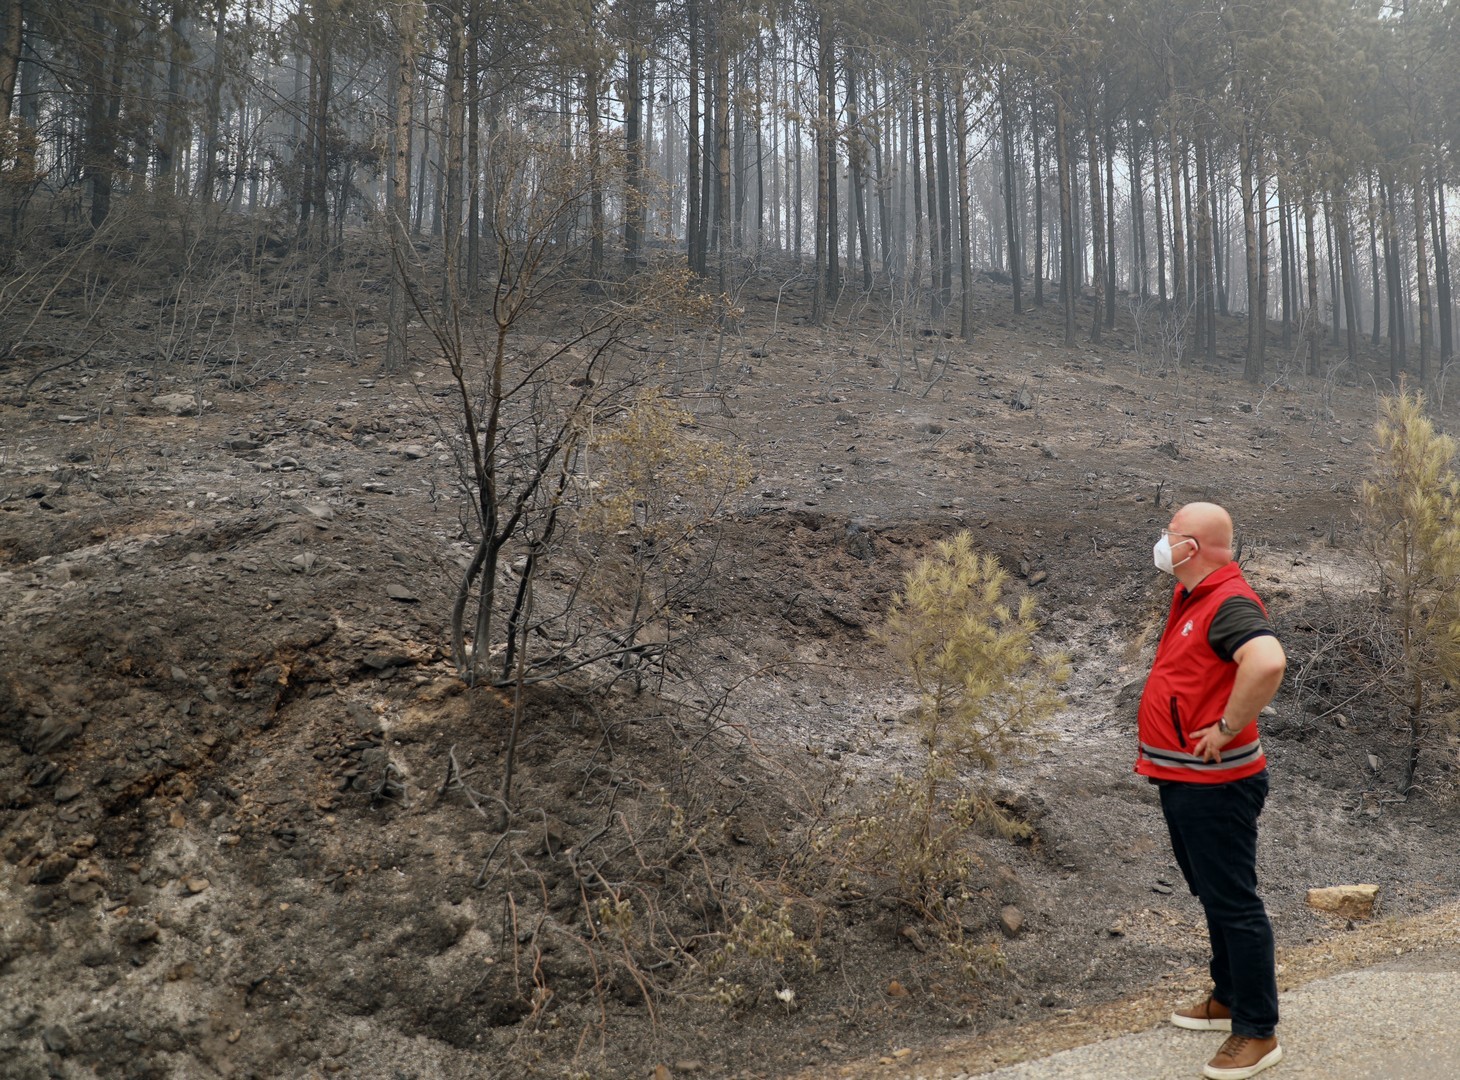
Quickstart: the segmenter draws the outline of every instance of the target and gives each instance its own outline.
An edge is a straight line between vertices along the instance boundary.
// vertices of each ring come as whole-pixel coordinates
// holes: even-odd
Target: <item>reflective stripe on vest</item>
[[[1198,771],[1217,771],[1233,769],[1248,765],[1254,758],[1262,753],[1260,739],[1231,751],[1224,750],[1220,761],[1206,762],[1200,756],[1141,743],[1140,748],[1142,754],[1154,763],[1170,768],[1187,769]]]

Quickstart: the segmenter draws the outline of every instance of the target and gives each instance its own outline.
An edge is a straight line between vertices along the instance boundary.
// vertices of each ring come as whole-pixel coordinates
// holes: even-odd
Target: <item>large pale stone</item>
[[[189,416],[197,414],[200,410],[200,399],[192,393],[170,393],[157,396],[152,399],[152,404],[163,410],[176,416]],[[211,406],[212,402],[202,401],[201,408],[206,409]]]
[[[1366,919],[1371,917],[1380,889],[1376,884],[1358,884],[1309,889],[1307,895],[1307,903],[1313,907],[1351,919]]]

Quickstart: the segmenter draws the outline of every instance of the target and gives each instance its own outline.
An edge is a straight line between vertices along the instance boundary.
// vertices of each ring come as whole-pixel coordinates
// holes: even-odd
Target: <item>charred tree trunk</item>
[[[1260,324],[1265,318],[1265,312],[1259,309],[1260,297],[1259,242],[1257,216],[1261,211],[1259,202],[1250,121],[1245,124],[1239,163],[1243,208],[1247,303],[1248,313],[1244,368],[1244,378],[1255,383],[1261,376],[1260,338],[1259,331]]]
[[[445,141],[443,145],[444,184],[443,223],[443,303],[449,311],[461,302],[460,275],[464,180],[463,146],[465,123],[465,25],[462,0],[454,0],[447,14],[446,64],[444,94]],[[593,107],[590,103],[590,128]]]
[[[1167,315],[1169,300],[1167,286],[1167,274],[1165,232],[1162,191],[1162,164],[1160,160],[1159,148],[1153,139],[1152,148],[1152,192],[1154,211],[1154,220],[1156,236],[1158,298],[1159,308],[1163,316]]]
[[[921,82],[922,100],[922,141],[925,164],[924,176],[927,207],[929,254],[929,291],[930,321],[936,325],[945,316],[939,281],[941,261],[940,240],[942,233],[939,220],[939,200],[937,194],[937,158],[933,133],[932,115],[934,110],[931,72],[925,68]]]
[[[1208,179],[1207,183],[1214,280],[1213,299],[1214,303],[1213,312],[1219,312],[1225,317],[1228,313],[1228,268],[1225,264],[1222,253],[1225,235],[1221,227],[1218,196],[1218,168],[1217,155],[1208,149]]]
[[[938,189],[941,268],[939,279],[940,305],[944,312],[950,307],[953,270],[952,246],[953,242],[953,182],[949,126],[949,108],[946,71],[939,68],[936,92],[937,175]]]
[[[169,21],[167,88],[165,92],[160,136],[157,149],[156,180],[156,191],[170,195],[176,195],[176,164],[185,128],[184,105],[182,92],[187,8],[181,0],[174,0]]]
[[[1039,120],[1037,106],[1031,101],[1030,127],[1032,139],[1032,163],[1034,182],[1034,212],[1035,216],[1034,239],[1034,256],[1032,266],[1032,273],[1034,288],[1034,306],[1041,309],[1044,304],[1044,172],[1044,159],[1041,149]]]
[[[1388,331],[1391,380],[1397,382],[1406,365],[1400,262],[1394,217],[1393,185],[1381,176],[1379,184],[1380,212],[1388,314]]]
[[[1425,212],[1426,204],[1421,176],[1417,173],[1412,186],[1415,232],[1416,301],[1418,308],[1419,348],[1418,366],[1421,384],[1427,383],[1430,375],[1429,366],[1432,347],[1431,298],[1429,262],[1427,248]]]
[[[1268,334],[1268,320],[1270,271],[1268,214],[1264,211],[1267,204],[1267,177],[1263,169],[1263,159],[1259,153],[1256,163],[1257,204],[1259,208],[1257,224],[1258,258],[1258,345],[1254,381],[1260,380],[1265,368],[1265,356]]]
[[[734,239],[731,230],[732,206],[731,202],[730,47],[722,24],[723,8],[717,9],[715,43],[716,48],[715,101],[716,146],[715,197],[717,216],[715,249],[717,256],[717,278],[719,291],[723,294],[728,291],[728,258],[734,246]]]
[[[405,366],[408,356],[408,338],[410,274],[414,259],[409,236],[411,152],[411,123],[414,101],[414,78],[421,9],[418,0],[407,0],[401,7],[398,50],[394,84],[394,123],[391,173],[387,205],[387,221],[393,257],[388,304],[386,349],[384,367],[387,372],[397,372]]]
[[[922,278],[922,259],[926,244],[926,227],[924,211],[923,171],[921,167],[921,146],[918,104],[918,96],[915,92],[910,94],[904,146],[911,175],[910,184],[913,201],[913,244],[910,267],[907,272],[910,296],[916,297]]]
[[[1187,273],[1185,258],[1186,241],[1183,230],[1184,216],[1181,197],[1183,169],[1180,137],[1173,128],[1169,136],[1169,156],[1170,183],[1168,187],[1168,203],[1170,223],[1172,262],[1173,306],[1178,323],[1185,318],[1189,304],[1186,285]]]
[[[24,6],[23,0],[5,0],[0,8],[0,43],[0,124],[11,117],[23,38]],[[174,18],[178,9],[174,6]]]
[[[1090,343],[1101,342],[1104,317],[1104,295],[1106,284],[1105,216],[1103,206],[1103,185],[1098,138],[1093,103],[1094,90],[1092,86],[1087,92],[1086,125],[1091,241],[1094,263],[1092,277],[1092,284],[1095,292],[1089,336]]]
[[[1291,275],[1293,253],[1290,249],[1290,233],[1288,228],[1289,208],[1285,185],[1280,183],[1278,187],[1278,211],[1280,227],[1280,319],[1282,348],[1285,352],[1291,348],[1293,313],[1293,283]]]
[[[1371,346],[1377,350],[1381,342],[1382,308],[1384,294],[1380,276],[1380,263],[1378,254],[1379,220],[1379,207],[1374,187],[1374,178],[1371,173],[1368,178],[1368,215],[1371,267],[1372,326],[1371,337]],[[1384,253],[1387,267],[1388,250],[1386,245]]]
[[[1131,289],[1143,301],[1150,295],[1147,256],[1143,178],[1142,148],[1136,123],[1132,120],[1129,125],[1129,167],[1131,222]]]
[[[703,109],[701,120],[701,164],[699,190],[700,211],[698,221],[699,273],[708,277],[709,257],[713,249],[714,211],[714,197],[718,186],[715,176],[717,165],[716,141],[714,129],[715,69],[711,63],[712,50],[718,48],[718,18],[711,18],[706,21],[704,66]]]
[[[970,216],[969,211],[969,181],[967,143],[967,107],[965,78],[960,70],[953,75],[954,88],[953,103],[954,142],[957,158],[957,183],[958,187],[961,301],[960,324],[960,338],[965,341],[970,340],[972,333],[973,301],[973,281]]]
[[[1213,237],[1208,188],[1208,165],[1209,143],[1205,133],[1198,133],[1194,140],[1195,154],[1196,189],[1194,202],[1196,235],[1195,284],[1194,296],[1197,306],[1197,345],[1203,349],[1207,363],[1215,363],[1215,289],[1213,281]]]
[[[1308,374],[1315,376],[1322,375],[1321,349],[1322,331],[1319,309],[1316,242],[1316,215],[1312,190],[1304,190],[1303,207],[1306,255],[1307,299],[1308,309],[1305,329],[1308,336]]]
[[[223,62],[226,22],[226,0],[216,0],[212,65],[209,75],[204,123],[204,151],[198,189],[200,200],[205,204],[213,202],[216,197],[220,166],[219,159],[222,141],[221,98],[224,68]]]
[[[701,160],[699,136],[700,120],[700,27],[698,0],[688,0],[686,9],[688,28],[688,104],[689,112],[686,136],[687,146],[686,223],[687,264],[691,272],[704,275],[703,253],[699,243],[699,226],[701,210],[699,195]]]
[[[857,73],[855,61],[849,52],[846,61],[846,96],[848,123],[849,202],[853,218],[853,225],[857,236],[862,274],[862,287],[864,292],[870,291],[872,287],[871,249],[866,209],[865,184],[866,141],[862,130],[857,97]]]
[[[1061,297],[1064,308],[1064,344],[1067,348],[1075,346],[1076,334],[1076,304],[1078,286],[1075,277],[1075,263],[1072,197],[1072,182],[1073,164],[1069,147],[1067,111],[1062,95],[1056,93],[1056,149],[1058,173],[1060,208],[1061,274]]]
[[[1338,260],[1341,271],[1341,283],[1348,361],[1352,364],[1357,363],[1357,339],[1361,331],[1358,315],[1356,262],[1353,249],[1351,221],[1346,196],[1341,193],[1333,200],[1334,212],[1334,227],[1339,249]]]
[[[1453,358],[1453,314],[1451,284],[1448,261],[1448,238],[1447,234],[1444,179],[1443,171],[1437,169],[1431,175],[1429,190],[1431,205],[1430,216],[1433,230],[1435,271],[1439,330],[1439,351],[1441,368]]]
[[[1104,317],[1106,329],[1113,329],[1115,324],[1117,281],[1117,251],[1115,221],[1115,192],[1114,169],[1115,141],[1113,124],[1109,116],[1107,104],[1104,118],[1105,210],[1105,258]]]
[[[815,139],[817,155],[817,188],[814,229],[814,284],[811,316],[813,323],[824,324],[831,295],[827,266],[830,259],[828,237],[830,221],[831,173],[830,159],[832,135],[827,119],[832,115],[831,97],[832,39],[830,16],[822,12],[818,29],[818,44],[820,52],[817,68],[817,102],[815,126]]]
[[[1003,164],[1003,198],[1007,236],[1007,255],[1006,266],[1011,279],[1013,310],[1015,315],[1022,314],[1020,248],[1016,217],[1016,199],[1014,169],[1014,144],[1010,97],[1006,80],[1001,77],[998,85]]]

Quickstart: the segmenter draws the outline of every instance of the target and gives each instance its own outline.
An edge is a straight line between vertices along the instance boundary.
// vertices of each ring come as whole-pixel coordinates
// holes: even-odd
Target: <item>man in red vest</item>
[[[1210,971],[1214,986],[1206,1001],[1171,1014],[1171,1022],[1184,1029],[1231,1031],[1230,1036],[1202,1072],[1210,1080],[1246,1080],[1279,1061],[1283,1053],[1275,1034],[1278,1012],[1273,932],[1256,884],[1257,823],[1268,791],[1267,763],[1259,739],[1257,717],[1278,690],[1287,661],[1261,602],[1234,561],[1232,520],[1222,507],[1198,501],[1178,509],[1152,552],[1157,567],[1177,578],[1167,622],[1139,706],[1139,751],[1135,769],[1157,785],[1174,853],[1191,892],[1199,898],[1206,916],[1212,952]]]

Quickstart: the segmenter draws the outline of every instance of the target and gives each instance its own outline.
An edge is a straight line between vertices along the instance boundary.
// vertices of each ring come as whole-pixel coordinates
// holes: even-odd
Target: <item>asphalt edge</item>
[[[1004,1026],[973,1036],[966,1036],[923,1047],[890,1047],[880,1055],[841,1063],[813,1066],[783,1075],[782,1080],[897,1080],[934,1074],[974,1076],[1096,1042],[1144,1031],[1163,1022],[1173,1007],[1210,988],[1204,973],[1181,972],[1179,976],[1124,999],[1086,1005],[1034,1023]],[[1380,917],[1363,923],[1332,917],[1332,932],[1318,942],[1277,950],[1279,992],[1286,992],[1324,978],[1381,964],[1421,950],[1460,947],[1460,901],[1454,901],[1402,919]]]

